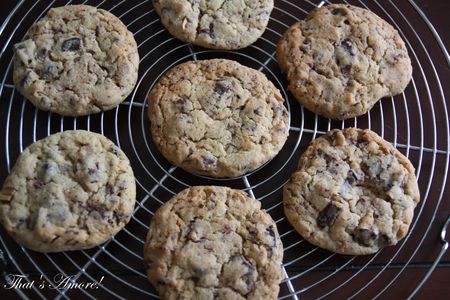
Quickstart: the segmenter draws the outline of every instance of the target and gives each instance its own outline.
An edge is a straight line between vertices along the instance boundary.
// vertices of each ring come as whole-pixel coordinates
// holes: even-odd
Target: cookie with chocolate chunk
[[[300,159],[298,169],[284,188],[283,200],[285,213],[288,220],[303,238],[313,244],[331,251],[343,254],[362,255],[374,253],[384,246],[394,245],[406,235],[413,217],[415,207],[420,199],[418,185],[411,162],[388,142],[384,140],[372,131],[353,128],[347,128],[343,130],[333,130],[318,138],[312,142]]]
[[[128,159],[123,152],[108,139],[101,135],[81,130],[57,133],[34,143],[25,149],[19,157],[6,180],[0,193],[0,222],[6,230],[19,244],[38,252],[56,252],[91,248],[106,241],[122,229],[129,221],[134,209],[136,192],[134,176]]]
[[[255,42],[264,32],[269,21],[271,12],[274,6],[274,0],[252,0],[248,1],[234,0],[218,0],[206,1],[184,0],[153,0],[153,5],[157,13],[160,15],[162,23],[171,34],[182,41],[209,48],[218,49],[238,49],[246,47]]]
[[[256,169],[271,159],[280,151],[288,137],[289,123],[289,115],[279,90],[261,72],[244,66],[234,61],[222,59],[185,62],[169,70],[155,86],[149,96],[149,117],[151,121],[151,130],[154,142],[165,157],[172,163],[194,174],[216,177],[235,177]]]
[[[412,78],[412,70],[411,61],[404,43],[399,34],[391,25],[370,11],[355,6],[339,4],[323,6],[313,10],[306,19],[291,26],[284,34],[278,43],[277,50],[277,57],[281,70],[286,73],[289,83],[288,88],[301,104],[311,111],[328,118],[341,120],[363,115],[373,107],[378,100],[384,97],[400,94],[406,87]]]
[[[74,5],[49,9],[46,16],[33,25],[26,34],[23,41],[14,46],[14,63],[13,80],[18,91],[40,109],[57,113],[66,116],[81,116],[112,109],[124,100],[132,91],[137,81],[139,58],[137,47],[133,35],[119,19],[107,11],[86,5]]]
[[[282,277],[281,266],[283,254],[282,244],[275,223],[267,213],[260,209],[260,202],[250,198],[244,192],[225,187],[199,186],[187,189],[179,193],[158,209],[151,221],[144,249],[144,258],[148,278],[163,299],[276,299]]]

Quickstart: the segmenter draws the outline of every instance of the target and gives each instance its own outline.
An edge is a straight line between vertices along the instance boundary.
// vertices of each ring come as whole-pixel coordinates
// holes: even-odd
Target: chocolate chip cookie
[[[215,0],[209,1],[187,0],[153,0],[153,5],[157,13],[160,15],[162,23],[172,35],[185,42],[190,43],[208,48],[219,49],[238,49],[246,47],[252,44],[262,35],[266,28],[274,5],[274,0],[249,0],[245,1],[237,0]]]
[[[275,223],[269,215],[260,209],[260,202],[250,198],[243,192],[224,187],[200,186],[182,191],[158,209],[151,221],[144,249],[144,257],[148,278],[163,299],[276,299],[279,291],[279,284],[282,278],[281,267],[283,252],[282,246]]]
[[[14,46],[14,63],[13,80],[18,91],[40,109],[57,113],[66,116],[82,116],[114,108],[130,94],[136,84],[138,73],[139,56],[133,35],[118,18],[104,10],[85,5],[74,5],[50,9],[45,17],[40,20],[30,28],[22,41]]]
[[[384,246],[394,245],[406,235],[413,217],[415,207],[420,199],[418,186],[413,167],[409,160],[391,145],[372,131],[353,128],[347,128],[343,130],[333,130],[313,141],[300,159],[298,170],[293,174],[289,183],[285,186],[283,198],[286,217],[296,230],[308,241],[313,244],[331,251],[343,254],[362,255],[374,253]]]
[[[6,230],[19,244],[38,252],[56,252],[91,248],[106,241],[122,229],[129,221],[133,212],[136,192],[134,176],[128,159],[123,152],[104,136],[86,131],[76,130],[54,134],[27,147],[18,158],[0,193],[0,221]]]
[[[218,177],[235,177],[254,170],[275,156],[281,149],[287,139],[289,126],[289,116],[280,92],[262,73],[233,61],[221,59],[199,61],[192,61],[181,64],[168,71],[152,90],[149,96],[149,117],[151,121],[151,130],[154,142],[165,157],[172,163],[194,174]]]
[[[338,4],[334,4],[321,7],[314,10],[309,14],[306,20],[298,22],[290,27],[279,41],[277,48],[277,57],[281,70],[286,73],[289,83],[289,89],[299,102],[311,111],[328,118],[342,120],[362,115],[371,109],[380,98],[399,94],[405,89],[412,77],[412,70],[411,61],[404,43],[399,34],[392,26],[370,11],[354,6]]]

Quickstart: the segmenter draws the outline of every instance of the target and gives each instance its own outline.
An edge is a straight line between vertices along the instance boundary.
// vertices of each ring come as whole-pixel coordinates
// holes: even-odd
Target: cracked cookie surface
[[[266,28],[274,5],[273,0],[159,0],[153,0],[153,5],[157,13],[160,15],[162,23],[172,35],[185,42],[191,43],[208,48],[219,49],[238,49],[246,47],[253,43],[262,35]]]
[[[58,133],[36,142],[25,149],[17,160],[11,172],[5,181],[0,196],[0,221],[8,233],[20,244],[38,252],[56,252],[91,248],[108,240],[125,226],[130,219],[134,208],[136,192],[134,176],[128,159],[122,151],[104,136],[83,130]]]
[[[14,64],[13,79],[17,90],[40,109],[53,112],[67,116],[81,116],[111,109],[115,107],[125,99],[132,91],[137,81],[139,58],[137,47],[133,35],[117,17],[104,10],[85,5],[74,5],[50,9],[46,16],[30,27],[23,41],[14,46]]]
[[[406,88],[412,77],[412,66],[406,47],[399,34],[392,26],[370,11],[350,5],[335,4],[321,7],[312,11],[305,20],[292,25],[284,34],[277,45],[277,57],[281,70],[286,73],[289,83],[288,88],[301,104],[311,111],[328,118],[337,119],[346,119],[362,115],[371,109],[380,98],[399,94]]]
[[[260,209],[260,202],[250,198],[243,191],[235,190],[225,187],[201,186],[184,190],[175,196],[158,209],[151,221],[144,249],[144,259],[149,280],[164,299],[276,299],[279,289],[279,284],[282,278],[281,267],[283,252],[281,241],[275,223],[267,213]]]
[[[274,157],[281,149],[286,141],[289,132],[289,117],[279,90],[260,72],[230,60],[214,59],[201,61],[190,61],[177,66],[167,72],[149,94],[149,115],[153,140],[165,157],[172,163],[194,174],[218,177],[232,177],[241,175],[254,170]]]
[[[409,160],[390,144],[372,131],[353,128],[347,128],[343,130],[333,130],[313,141],[299,160],[299,166],[284,189],[283,200],[286,217],[296,230],[306,240],[315,245],[331,251],[343,254],[362,255],[374,253],[384,246],[394,245],[406,235],[413,217],[414,209],[420,198],[418,186],[413,167]]]

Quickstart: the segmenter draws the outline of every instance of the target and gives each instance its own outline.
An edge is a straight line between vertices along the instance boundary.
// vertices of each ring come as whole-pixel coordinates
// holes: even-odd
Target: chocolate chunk
[[[30,86],[32,82],[31,76],[31,72],[33,71],[28,70],[26,74],[19,82],[19,84],[21,87]]]
[[[61,47],[62,51],[66,52],[67,51],[76,51],[80,49],[81,47],[81,42],[79,38],[70,38],[72,39],[65,40],[62,45]]]
[[[186,104],[187,104],[188,100],[184,98],[180,98],[182,99],[178,99],[176,102],[180,107],[180,111],[185,114],[187,114],[189,111]]]
[[[216,160],[214,159],[209,158],[202,156],[203,162],[205,166],[211,166],[216,164]]]
[[[332,15],[346,16],[346,13],[344,9],[340,8],[336,8],[331,11]]]
[[[347,65],[341,68],[341,72],[344,76],[348,77],[348,75],[349,75],[351,71],[351,66],[349,65]]]
[[[382,235],[379,235],[377,240],[378,246],[382,247],[386,246],[391,245],[393,244],[392,240],[386,235],[384,234],[380,234]]]
[[[224,233],[227,234],[231,233],[231,231],[232,231],[230,226],[228,224],[224,224]]]
[[[271,224],[266,230],[266,232],[272,239],[272,245],[270,246],[275,247],[276,245],[276,240],[274,228]]]
[[[110,150],[113,154],[117,156],[119,153],[119,148],[117,146],[113,145]]]
[[[355,172],[353,170],[349,170],[347,174],[347,176],[346,181],[347,181],[352,185],[353,185],[359,181],[361,179],[359,175]]]
[[[38,59],[43,60],[48,56],[48,50],[44,48],[42,48],[38,50],[36,56]]]
[[[128,221],[129,217],[127,215],[121,214],[116,211],[113,211],[113,216],[116,222],[116,224],[125,223]]]
[[[33,187],[36,189],[40,189],[42,186],[43,185],[42,182],[38,181],[40,180],[35,180],[33,183]]]
[[[356,53],[354,48],[353,45],[352,41],[348,39],[344,39],[340,44],[340,48],[341,47],[348,53],[352,56],[354,56]]]
[[[220,81],[216,81],[216,86],[215,84],[214,92],[220,95],[222,95],[225,93],[230,91],[232,87],[232,85],[230,81],[228,80],[218,80]]]
[[[340,211],[340,209],[331,203],[329,203],[319,214],[318,218],[317,219],[317,223],[320,228],[324,228],[324,227],[333,225]]]
[[[58,73],[58,69],[55,64],[48,64],[41,73],[42,80],[43,79],[47,81],[50,81],[54,79]]]
[[[210,23],[209,28],[202,28],[197,31],[199,35],[200,34],[205,34],[210,36],[212,40],[216,38],[214,30],[214,24],[212,23]]]
[[[377,238],[377,234],[376,234],[372,231],[368,229],[364,229],[358,228],[353,232],[352,236],[355,241],[362,245],[367,246],[372,246]]]
[[[272,237],[273,237],[274,239],[275,235],[274,229],[272,225],[271,225],[267,228],[266,229],[267,234],[268,234]]]
[[[112,195],[114,193],[114,189],[113,185],[112,185],[108,183],[105,188],[107,196],[108,195]]]
[[[253,110],[254,114],[262,116],[263,112],[263,108],[260,106],[259,108],[258,106],[255,110],[254,108],[254,112]]]

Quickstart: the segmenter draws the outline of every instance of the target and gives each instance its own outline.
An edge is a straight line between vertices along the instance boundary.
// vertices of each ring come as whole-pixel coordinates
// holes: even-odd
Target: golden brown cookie
[[[284,187],[284,210],[287,218],[294,228],[310,243],[334,252],[345,254],[361,255],[374,253],[384,246],[394,245],[406,235],[413,217],[414,209],[420,198],[418,186],[413,167],[409,160],[390,144],[372,131],[353,128],[347,128],[343,130],[333,130],[313,141],[300,159],[298,170],[292,176],[290,182]]]
[[[38,252],[56,252],[91,248],[106,241],[122,229],[129,221],[134,209],[136,190],[134,176],[128,159],[123,152],[108,139],[101,135],[83,130],[76,130],[54,134],[27,147],[18,158],[0,193],[0,221],[6,230],[19,244]]]

